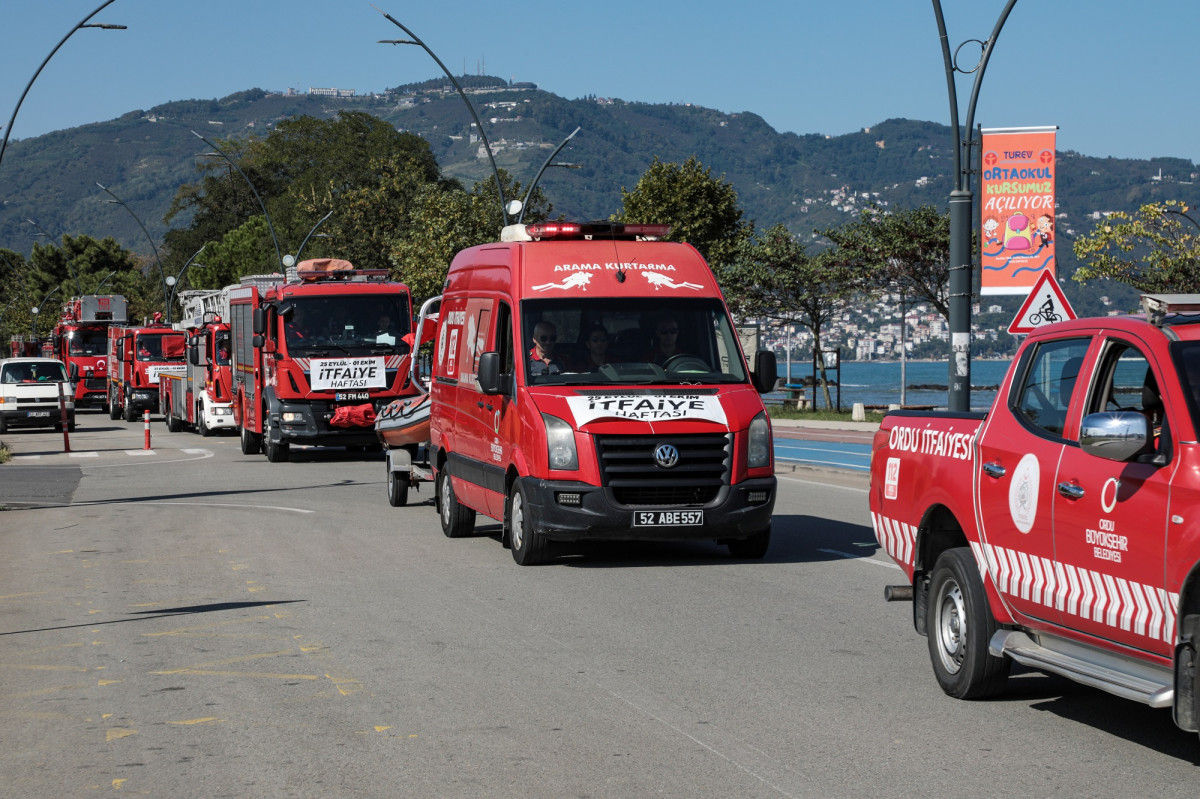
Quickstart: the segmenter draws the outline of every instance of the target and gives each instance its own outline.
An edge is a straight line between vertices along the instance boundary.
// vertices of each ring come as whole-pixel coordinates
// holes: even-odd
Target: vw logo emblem
[[[661,468],[668,469],[677,465],[679,461],[679,453],[676,447],[670,444],[659,444],[654,451],[654,459],[656,464]]]

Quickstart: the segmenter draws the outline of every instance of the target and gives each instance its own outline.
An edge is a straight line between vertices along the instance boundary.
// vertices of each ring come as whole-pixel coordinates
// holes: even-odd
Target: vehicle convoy
[[[144,411],[158,412],[159,406],[159,376],[167,371],[182,372],[185,367],[185,333],[160,322],[160,314],[156,314],[153,323],[143,326],[115,324],[109,327],[107,367],[108,375],[107,405],[111,419],[123,418],[131,423]]]
[[[264,451],[270,462],[288,461],[291,445],[342,446],[353,449],[380,447],[373,426],[379,410],[399,397],[413,394],[408,367],[411,344],[411,299],[406,285],[389,280],[386,270],[356,270],[347,260],[316,259],[299,262],[293,279],[274,276],[244,277],[243,284],[228,287],[233,354],[233,409],[244,455]]]
[[[51,333],[53,356],[67,365],[68,373],[75,381],[75,402],[77,407],[105,407],[107,403],[108,380],[107,365],[108,328],[115,324],[122,325],[127,322],[127,302],[123,295],[83,295],[70,299],[63,307],[61,317]]]
[[[1154,707],[1172,707],[1175,723],[1186,731],[1200,727],[1200,492],[1200,295],[1144,295],[1145,316],[1074,320],[1040,328],[1024,341],[987,414],[894,411],[886,415],[872,445],[870,513],[879,544],[907,573],[912,585],[889,587],[890,599],[913,599],[913,626],[927,637],[934,673],[945,693],[958,698],[982,698],[1002,691],[1011,662],[1054,673]]]
[[[451,538],[470,534],[478,512],[503,522],[503,539],[519,565],[538,563],[549,555],[549,541],[636,539],[719,540],[737,557],[763,557],[769,545],[771,518],[776,493],[770,424],[760,396],[777,381],[774,353],[758,352],[755,372],[749,371],[715,277],[697,250],[689,245],[657,241],[670,230],[665,226],[559,222],[506,227],[499,242],[463,250],[452,261],[442,297],[432,373],[430,453],[443,532]]]
[[[56,359],[37,357],[17,357],[0,360],[0,434],[7,432],[9,427],[51,426],[60,430],[65,416],[68,431],[75,430],[75,393],[64,363]]]
[[[220,307],[223,291],[188,292],[192,297],[185,297],[187,343],[185,372],[165,372],[159,375],[160,410],[169,431],[178,432],[186,426],[193,428],[204,437],[216,430],[235,428],[232,408],[231,337],[229,326],[215,310],[206,310],[205,299],[212,299],[214,307]]]

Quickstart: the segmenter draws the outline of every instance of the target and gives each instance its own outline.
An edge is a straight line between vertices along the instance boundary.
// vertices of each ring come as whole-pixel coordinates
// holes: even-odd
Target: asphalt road
[[[878,550],[868,523],[864,474],[788,467],[782,474],[771,549],[763,562],[736,561],[715,544],[613,544],[564,549],[551,565],[518,568],[498,541],[499,526],[482,519],[475,538],[446,540],[424,490],[406,509],[387,505],[381,456],[299,449],[286,465],[241,455],[236,438],[170,434],[155,420],[151,452],[142,451],[142,426],[82,415],[69,457],[52,431],[8,433],[4,439],[21,457],[0,469],[0,486],[30,485],[30,497],[0,513],[0,797],[94,796],[117,792],[162,797],[528,797],[1194,796],[1200,740],[1175,728],[1166,713],[1041,674],[1017,673],[1005,698],[976,704],[949,699],[935,686],[923,640],[911,631],[911,605],[883,603],[882,588],[903,576]]]

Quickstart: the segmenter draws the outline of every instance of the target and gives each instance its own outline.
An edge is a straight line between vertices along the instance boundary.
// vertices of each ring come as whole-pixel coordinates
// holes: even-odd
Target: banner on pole
[[[1045,272],[1055,276],[1055,177],[1056,167],[1055,152],[1056,126],[1029,128],[982,128],[982,146],[980,194],[981,295],[1027,294]]]

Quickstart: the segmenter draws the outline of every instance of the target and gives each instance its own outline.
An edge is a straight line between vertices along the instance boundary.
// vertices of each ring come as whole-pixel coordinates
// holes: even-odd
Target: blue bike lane
[[[803,465],[818,468],[831,468],[865,473],[869,471],[871,441],[880,424],[873,422],[832,422],[793,420],[773,420],[774,448],[776,462],[780,464]]]

